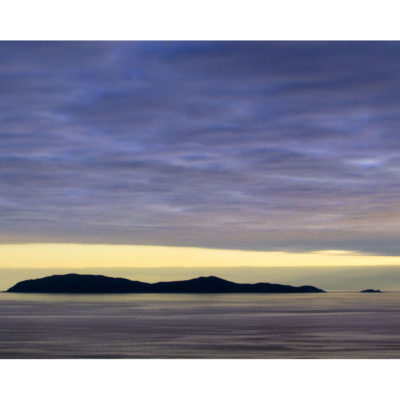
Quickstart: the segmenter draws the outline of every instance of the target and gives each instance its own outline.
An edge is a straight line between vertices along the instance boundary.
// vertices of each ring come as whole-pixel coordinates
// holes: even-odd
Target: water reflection
[[[354,293],[298,294],[274,294],[192,295],[152,294],[100,295],[39,295],[0,293],[0,358],[79,358],[83,357],[142,358],[400,358],[400,293],[364,294]]]

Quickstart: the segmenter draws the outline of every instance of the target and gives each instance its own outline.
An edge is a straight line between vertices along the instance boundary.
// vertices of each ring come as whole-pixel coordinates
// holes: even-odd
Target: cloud
[[[399,43],[392,42],[4,42],[0,44],[2,61],[0,68],[0,240],[5,241],[43,241],[160,244],[257,249],[320,250],[333,248],[398,255],[399,224],[398,185],[400,166],[398,133],[400,100]]]

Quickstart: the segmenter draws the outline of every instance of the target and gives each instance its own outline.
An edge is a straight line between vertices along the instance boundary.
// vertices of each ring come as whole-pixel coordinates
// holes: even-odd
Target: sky
[[[179,266],[223,266],[233,259],[238,266],[293,266],[292,257],[305,266],[358,265],[400,265],[400,214],[399,189],[400,167],[400,68],[400,42],[0,42],[0,254],[8,254],[11,243],[16,252],[1,260],[0,267],[33,267],[30,244],[42,244],[39,264],[61,266],[61,257],[73,266],[99,266],[92,245],[103,245],[105,267],[112,266],[172,266],[177,259]],[[81,263],[70,250],[72,244],[86,246]],[[112,257],[122,244],[129,247],[129,256],[123,260]]]

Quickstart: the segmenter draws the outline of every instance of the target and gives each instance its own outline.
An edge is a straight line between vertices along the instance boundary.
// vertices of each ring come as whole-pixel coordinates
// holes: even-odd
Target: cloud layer
[[[400,176],[400,69],[400,43],[394,42],[5,42],[0,44],[0,238],[1,242],[42,241],[153,244],[269,250],[314,250],[335,248],[386,254],[399,254],[400,224],[399,180]]]

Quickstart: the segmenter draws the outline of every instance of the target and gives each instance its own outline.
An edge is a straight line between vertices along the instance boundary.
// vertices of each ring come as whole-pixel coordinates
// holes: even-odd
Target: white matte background
[[[395,1],[273,1],[221,1],[213,0],[191,1],[136,1],[14,0],[0,3],[0,40],[182,40],[186,39],[209,40],[219,39],[226,40],[394,40],[399,39],[399,8]],[[195,400],[234,399],[341,399],[398,399],[398,373],[400,364],[398,360],[197,360],[0,360],[0,394],[2,399],[80,399],[175,399]]]

